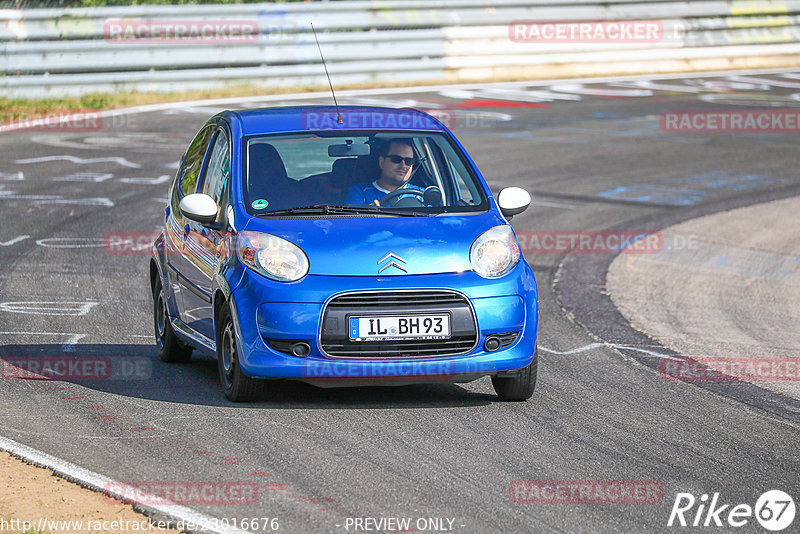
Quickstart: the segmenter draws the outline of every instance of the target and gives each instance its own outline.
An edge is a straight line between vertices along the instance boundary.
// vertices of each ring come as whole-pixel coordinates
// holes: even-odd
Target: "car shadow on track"
[[[337,388],[322,388],[296,381],[281,380],[267,381],[263,391],[251,403],[230,403],[220,389],[216,360],[195,352],[190,362],[183,364],[168,364],[160,361],[154,346],[126,344],[83,344],[66,346],[54,344],[14,344],[0,346],[0,380],[23,380],[48,384],[55,381],[73,383],[86,388],[115,395],[165,402],[213,406],[233,406],[252,409],[374,409],[443,408],[488,405],[498,401],[494,395],[472,391],[453,383],[421,384],[388,387],[368,386]]]

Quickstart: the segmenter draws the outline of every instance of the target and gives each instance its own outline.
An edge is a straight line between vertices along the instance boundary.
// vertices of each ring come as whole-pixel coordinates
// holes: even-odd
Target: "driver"
[[[371,183],[361,183],[353,185],[348,191],[345,203],[356,205],[380,205],[379,201],[387,194],[401,188],[423,191],[422,188],[408,183],[413,173],[413,167],[419,162],[414,156],[413,147],[410,140],[401,138],[395,138],[390,141],[378,159],[381,174],[379,178]],[[420,196],[411,194],[417,198]],[[406,196],[402,194],[399,198]]]

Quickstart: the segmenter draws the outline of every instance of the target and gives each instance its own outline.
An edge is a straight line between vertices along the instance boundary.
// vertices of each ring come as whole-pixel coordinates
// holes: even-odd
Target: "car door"
[[[196,192],[205,156],[216,128],[212,125],[203,128],[192,141],[184,156],[171,192],[170,203],[167,209],[166,220],[166,244],[167,268],[171,288],[175,297],[179,319],[183,322],[187,321],[185,302],[185,295],[188,291],[185,274],[188,266],[184,256],[185,241],[189,231],[188,222],[180,210],[180,202],[185,196]]]
[[[206,225],[187,220],[185,225],[184,256],[184,278],[186,291],[184,292],[185,322],[194,330],[211,339],[215,338],[212,301],[214,287],[214,277],[219,271],[220,265],[225,252],[225,229],[223,225],[225,214],[226,195],[230,174],[230,138],[224,126],[220,125],[215,130],[201,173],[201,179],[197,191],[211,196],[217,205],[217,220],[214,224]]]

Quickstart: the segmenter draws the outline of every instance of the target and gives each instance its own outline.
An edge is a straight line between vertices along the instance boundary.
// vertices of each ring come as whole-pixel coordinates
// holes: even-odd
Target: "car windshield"
[[[248,137],[245,141],[243,171],[245,206],[250,214],[262,216],[297,216],[315,214],[328,215],[361,213],[376,215],[435,215],[444,213],[485,211],[490,206],[478,179],[463,157],[459,148],[440,132],[344,132],[291,134]]]

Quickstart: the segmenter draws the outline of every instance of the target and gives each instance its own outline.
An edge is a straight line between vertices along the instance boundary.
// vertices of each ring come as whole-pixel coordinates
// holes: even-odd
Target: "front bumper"
[[[296,283],[277,283],[247,270],[233,289],[230,300],[239,340],[239,354],[240,366],[246,375],[261,378],[289,378],[318,383],[333,382],[340,386],[350,382],[369,381],[392,383],[409,383],[423,381],[466,381],[503,371],[519,369],[529,365],[534,357],[538,317],[537,291],[533,271],[522,260],[511,273],[497,280],[487,280],[472,272],[406,276],[376,277],[308,276]],[[406,358],[400,357],[334,357],[326,353],[321,346],[321,326],[326,303],[334,296],[349,292],[420,290],[451,290],[464,295],[472,306],[477,327],[477,338],[473,347],[463,354]],[[519,331],[512,345],[493,352],[486,351],[483,345],[488,335]],[[307,357],[297,357],[275,349],[276,341],[306,342],[312,348]]]

